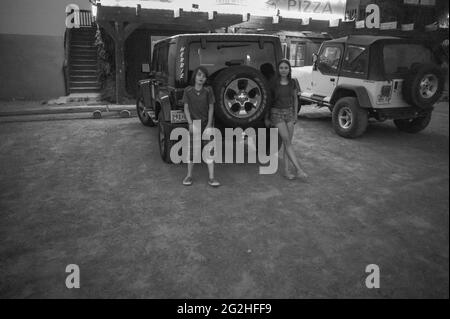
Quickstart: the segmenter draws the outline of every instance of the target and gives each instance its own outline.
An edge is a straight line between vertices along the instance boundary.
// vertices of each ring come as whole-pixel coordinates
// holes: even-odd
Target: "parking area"
[[[449,298],[449,103],[437,104],[430,127],[416,135],[399,132],[391,122],[372,123],[361,138],[352,140],[341,138],[334,133],[328,112],[305,108],[296,126],[294,141],[295,150],[310,177],[307,182],[285,180],[280,174],[259,176],[257,164],[218,164],[216,173],[223,186],[216,189],[207,186],[207,167],[196,166],[193,187],[184,187],[181,182],[185,174],[185,165],[165,165],[160,158],[157,143],[157,129],[142,126],[137,118],[112,118],[100,120],[59,118],[49,121],[12,121],[0,123],[0,297],[37,298],[91,298],[95,297],[180,298],[408,298]],[[67,264],[78,264],[81,274],[81,288],[68,290],[65,285]],[[367,289],[365,267],[370,264],[379,265],[381,289]]]

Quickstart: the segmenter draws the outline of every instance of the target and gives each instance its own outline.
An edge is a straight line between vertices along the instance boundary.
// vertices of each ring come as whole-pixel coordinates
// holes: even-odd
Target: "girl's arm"
[[[265,126],[267,127],[271,127],[272,124],[270,118],[271,108],[273,107],[274,97],[273,91],[272,87],[271,87],[269,91],[270,96],[271,94],[272,99],[272,103],[267,109],[264,120],[265,120]],[[270,85],[273,86],[274,85],[271,81]]]
[[[299,113],[298,112],[298,99],[297,90],[295,90],[294,95],[294,106],[295,114]]]
[[[208,120],[206,128],[207,127],[212,127],[214,114],[214,105],[215,104],[211,103],[209,105]]]
[[[207,87],[208,93],[208,103],[209,107],[208,112],[208,120],[206,128],[207,127],[211,127],[213,126],[214,112],[214,106],[215,100],[214,93],[211,87]]]
[[[296,87],[294,90],[294,110],[295,120],[293,121],[297,122],[298,112],[299,112],[298,97],[298,90]]]

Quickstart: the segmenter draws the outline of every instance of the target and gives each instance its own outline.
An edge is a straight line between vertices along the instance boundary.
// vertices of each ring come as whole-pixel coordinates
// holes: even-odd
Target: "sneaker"
[[[208,184],[213,187],[219,187],[221,185],[220,182],[219,183],[216,179],[212,178],[214,179],[209,179]]]
[[[192,177],[188,176],[186,177],[185,177],[183,181],[183,185],[187,186],[191,186],[193,183]]]

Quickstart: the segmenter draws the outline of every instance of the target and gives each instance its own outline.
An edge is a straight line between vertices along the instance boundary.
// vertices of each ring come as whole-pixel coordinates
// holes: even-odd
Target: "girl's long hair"
[[[192,74],[190,81],[192,86],[196,85],[195,84],[195,79],[199,71],[201,71],[205,76],[206,80],[204,84],[205,87],[206,85],[208,80],[209,74],[208,76],[208,72],[206,68],[202,66],[198,66],[194,71]]]
[[[277,66],[276,75],[274,78],[275,82],[271,82],[273,83],[271,91],[272,93],[272,97],[275,101],[277,98],[279,94],[279,90],[277,90],[280,84],[281,76],[279,70],[279,68],[282,63],[286,63],[289,67],[289,72],[288,76],[289,86],[293,89],[295,84],[294,83],[292,79],[292,70],[291,63],[286,59],[282,59],[278,62]]]

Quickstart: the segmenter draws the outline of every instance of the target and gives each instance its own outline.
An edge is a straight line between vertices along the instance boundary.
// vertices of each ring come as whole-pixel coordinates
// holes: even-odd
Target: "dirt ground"
[[[157,129],[142,126],[136,117],[128,119],[114,118],[100,120],[48,117],[33,121],[11,118],[0,123],[0,298],[127,298],[416,298],[449,298],[449,107],[448,103],[438,105],[429,128],[415,136],[399,132],[391,122],[373,123],[362,138],[351,140],[343,139],[334,133],[328,111],[303,110],[295,132],[295,150],[310,177],[308,182],[287,181],[280,174],[259,176],[257,164],[217,164],[217,176],[224,186],[214,190],[207,185],[206,167],[196,166],[194,186],[185,188],[181,183],[185,170],[184,165],[167,165],[161,161],[157,145]],[[65,285],[67,264],[78,264],[81,274],[81,288],[68,290]],[[367,289],[365,267],[370,264],[379,265],[381,277],[379,289]]]

